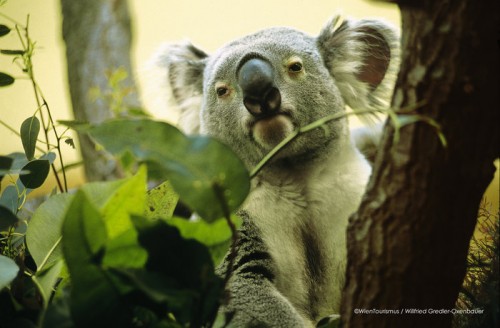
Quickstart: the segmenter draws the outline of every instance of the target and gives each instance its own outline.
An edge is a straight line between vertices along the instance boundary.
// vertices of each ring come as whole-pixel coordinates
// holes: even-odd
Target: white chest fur
[[[349,144],[339,153],[333,154],[321,163],[317,163],[312,167],[271,174],[272,179],[264,172],[254,183],[253,189],[244,207],[261,231],[263,239],[269,250],[276,266],[276,278],[275,283],[279,291],[301,312],[321,316],[328,315],[339,310],[341,290],[343,286],[346,257],[345,237],[348,218],[358,207],[371,171],[370,167],[364,158]],[[311,261],[309,257],[312,248],[321,253],[316,264],[320,272],[311,271]],[[307,244],[307,240],[311,241],[314,247]]]

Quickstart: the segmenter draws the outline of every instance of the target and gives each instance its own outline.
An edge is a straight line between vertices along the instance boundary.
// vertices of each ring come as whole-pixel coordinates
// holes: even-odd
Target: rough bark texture
[[[109,83],[106,75],[122,67],[129,73],[129,77],[124,81],[124,87],[130,87],[136,91],[131,73],[130,55],[131,37],[130,19],[126,0],[89,0],[85,1],[61,0],[63,16],[63,37],[66,43],[66,50],[70,91],[75,119],[95,123],[101,122],[112,116],[109,105],[101,99],[96,101],[90,96],[89,90],[96,87],[104,92],[109,89]],[[94,143],[86,135],[79,135],[81,151],[84,162],[86,175],[88,180],[108,180],[117,178],[120,174],[114,159],[104,152],[96,150]],[[135,91],[125,98],[125,104],[132,106],[137,106],[139,102]]]
[[[365,197],[357,214],[352,217],[348,230],[348,254],[347,277],[342,308],[342,317],[346,327],[447,327],[451,325],[451,315],[367,314],[355,314],[355,309],[381,310],[430,309],[453,309],[465,272],[469,241],[474,229],[480,200],[494,173],[493,160],[498,157],[499,135],[499,99],[498,87],[499,61],[498,28],[499,2],[470,0],[456,1],[426,0],[400,3],[403,23],[402,46],[402,65],[393,101],[394,108],[402,108],[422,101],[426,104],[417,111],[440,122],[448,143],[447,149],[441,146],[435,131],[423,122],[402,128],[399,142],[393,140],[393,127],[386,126],[382,144]]]

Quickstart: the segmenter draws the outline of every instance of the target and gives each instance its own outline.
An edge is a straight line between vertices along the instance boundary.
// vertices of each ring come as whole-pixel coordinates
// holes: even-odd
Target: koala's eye
[[[228,87],[225,85],[216,85],[216,93],[219,98],[225,97],[229,95],[230,91]]]
[[[288,67],[289,72],[293,73],[297,73],[301,72],[303,68],[303,64],[300,62],[292,62]]]

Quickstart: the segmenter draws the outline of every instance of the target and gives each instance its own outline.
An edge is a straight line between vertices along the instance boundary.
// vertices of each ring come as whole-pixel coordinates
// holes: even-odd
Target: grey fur
[[[209,134],[227,144],[241,157],[249,169],[256,165],[269,150],[295,129],[331,114],[344,112],[346,104],[355,110],[381,107],[387,104],[391,94],[399,57],[398,38],[393,28],[376,20],[344,21],[335,16],[316,38],[290,28],[270,28],[228,43],[210,56],[188,43],[168,46],[161,51],[154,62],[164,84],[170,85],[174,102],[180,110],[180,126],[187,132]],[[354,145],[346,118],[328,123],[325,129],[318,129],[303,135],[287,146],[252,182],[252,190],[241,211],[244,220],[235,256],[235,265],[227,288],[229,297],[222,311],[228,315],[231,327],[312,327],[322,318],[339,311],[346,259],[345,234],[348,218],[358,207],[371,171],[369,164]],[[281,106],[278,114],[262,119],[252,116],[245,108],[238,80],[238,69],[247,56],[263,58],[272,67],[274,83],[281,94]],[[298,62],[304,67],[298,73],[290,70],[291,65]],[[227,256],[218,273],[224,276],[229,261]]]

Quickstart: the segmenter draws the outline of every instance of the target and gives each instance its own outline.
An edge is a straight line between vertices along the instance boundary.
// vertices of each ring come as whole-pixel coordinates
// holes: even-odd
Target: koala
[[[249,169],[253,168],[268,152],[297,129],[326,116],[346,112],[346,105],[355,110],[375,109],[386,106],[391,94],[399,59],[399,37],[394,27],[377,20],[344,20],[337,16],[327,23],[318,36],[311,36],[295,29],[284,27],[269,28],[228,43],[211,55],[186,42],[163,47],[153,60],[153,70],[159,75],[160,89],[169,89],[175,106],[179,109],[179,126],[184,132],[210,135],[228,145],[242,160]],[[314,327],[321,319],[339,311],[346,264],[346,230],[349,216],[358,208],[371,172],[371,166],[356,146],[346,117],[326,123],[324,127],[302,134],[284,147],[253,179],[250,193],[239,213],[243,219],[235,254],[229,254],[217,270],[221,276],[226,276],[231,256],[233,262],[227,286],[227,300],[221,309],[231,327]]]

